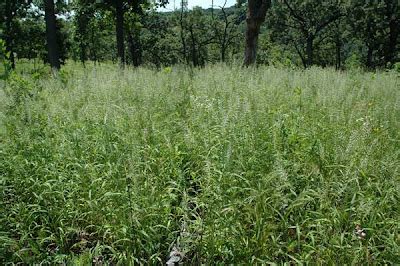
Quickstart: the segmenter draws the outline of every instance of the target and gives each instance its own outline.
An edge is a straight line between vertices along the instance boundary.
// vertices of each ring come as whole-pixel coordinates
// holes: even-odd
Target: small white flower
[[[355,229],[355,233],[359,239],[363,240],[363,238],[364,240],[366,236],[366,232],[365,231],[361,226],[357,224]]]

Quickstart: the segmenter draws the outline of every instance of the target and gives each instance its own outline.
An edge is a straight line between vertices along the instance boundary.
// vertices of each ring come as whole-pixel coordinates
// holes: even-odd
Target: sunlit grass
[[[38,74],[23,71],[22,78],[14,76],[6,89],[7,96],[0,92],[0,250],[0,262],[49,263],[73,262],[81,264],[127,262],[154,263],[165,262],[173,246],[178,246],[186,254],[185,263],[262,263],[307,262],[319,264],[365,264],[400,263],[400,80],[395,73],[343,73],[315,68],[306,71],[269,68],[247,69],[219,65],[191,71],[177,67],[165,70],[127,69],[123,72],[111,64],[84,68],[72,63],[64,68],[57,78],[51,78],[44,69]],[[367,235],[360,238],[355,231],[358,224]]]

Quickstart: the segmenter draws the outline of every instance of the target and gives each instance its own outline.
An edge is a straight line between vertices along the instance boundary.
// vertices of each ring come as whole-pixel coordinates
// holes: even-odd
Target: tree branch
[[[302,25],[306,24],[306,20],[302,17],[298,15],[290,5],[287,0],[284,0],[284,3],[287,7],[294,18],[295,18],[302,23],[304,24]]]
[[[340,12],[337,13],[333,15],[329,18],[328,19],[328,20],[319,25],[318,26],[316,29],[315,34],[319,33],[322,30],[330,24],[338,19],[342,16],[345,15]]]

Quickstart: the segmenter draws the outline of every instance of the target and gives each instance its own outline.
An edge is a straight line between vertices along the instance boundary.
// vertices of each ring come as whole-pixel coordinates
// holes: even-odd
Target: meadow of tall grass
[[[363,73],[359,71],[342,72],[316,68],[305,70],[279,69],[271,67],[248,69],[218,65],[193,70],[176,67],[166,68],[160,71],[142,68],[121,70],[115,65],[89,66],[85,69],[71,62],[55,77],[39,72],[20,71],[3,84],[0,95],[0,264],[15,263],[86,264],[165,264],[172,249],[178,250],[184,264],[242,264],[283,263],[339,264],[399,264],[400,257],[400,77],[394,72]]]

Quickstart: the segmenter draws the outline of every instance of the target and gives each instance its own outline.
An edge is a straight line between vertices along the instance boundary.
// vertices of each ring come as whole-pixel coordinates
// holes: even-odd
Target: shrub
[[[10,52],[6,50],[5,40],[0,39],[0,59],[2,63],[0,73],[0,79],[4,80],[8,79],[9,76],[11,72],[12,68],[11,69],[11,64],[9,60],[10,56]]]

